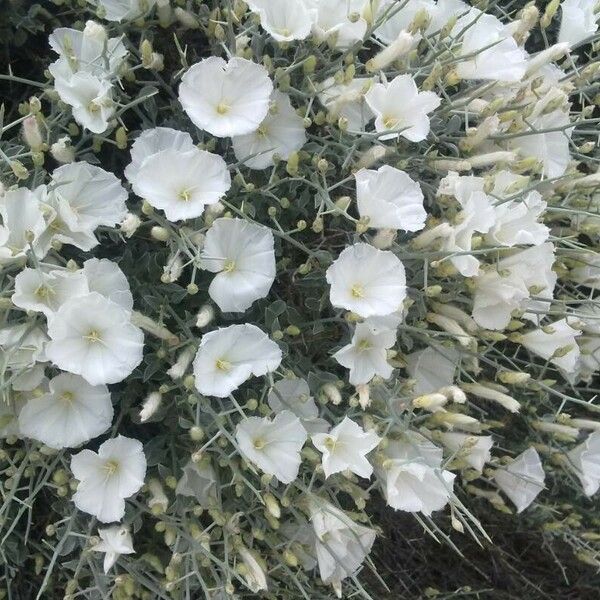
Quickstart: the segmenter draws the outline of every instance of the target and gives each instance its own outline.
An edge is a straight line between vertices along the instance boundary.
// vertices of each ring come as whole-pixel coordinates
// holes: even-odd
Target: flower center
[[[325,448],[330,452],[334,451],[337,443],[336,439],[332,437],[327,437],[324,442]]]
[[[74,397],[75,397],[73,393],[69,391],[65,391],[60,395],[60,400],[66,404],[70,404],[74,399]]]
[[[359,351],[364,351],[368,350],[372,348],[371,342],[367,339],[363,339],[358,343],[358,347]]]
[[[54,295],[54,291],[50,288],[42,284],[34,292],[35,296],[41,299],[47,299],[52,295]]]
[[[354,284],[351,289],[351,294],[353,298],[359,299],[364,297],[364,289],[362,285],[358,284]]]
[[[216,361],[216,368],[221,371],[226,372],[230,370],[232,366],[230,362],[222,358]]]
[[[287,37],[291,35],[291,33],[290,29],[286,28],[282,28],[278,30],[278,33],[282,36]]]
[[[104,469],[107,473],[108,477],[114,475],[119,469],[120,465],[118,461],[113,459],[107,461],[104,465]]]
[[[235,270],[236,265],[235,261],[230,259],[224,263],[224,267],[223,270],[228,273],[230,273]]]
[[[85,339],[91,343],[96,343],[100,341],[101,341],[101,339],[100,332],[92,328],[84,338]]]
[[[95,100],[93,100],[88,104],[87,108],[90,113],[94,114],[100,111],[101,107],[99,103]]]
[[[386,128],[391,129],[396,127],[399,123],[399,119],[395,117],[388,115],[384,115],[383,119],[383,123]]]
[[[261,438],[255,438],[253,441],[253,447],[258,450],[260,450],[264,448],[266,444],[265,440]]]
[[[229,112],[231,107],[223,102],[222,102],[218,104],[216,108],[216,112],[220,115],[224,115],[228,113]]]
[[[181,201],[188,202],[191,200],[191,190],[187,189],[183,190],[178,193],[178,197]]]
[[[268,132],[268,130],[266,126],[264,125],[260,125],[257,130],[257,132],[256,132],[259,137],[266,137]]]

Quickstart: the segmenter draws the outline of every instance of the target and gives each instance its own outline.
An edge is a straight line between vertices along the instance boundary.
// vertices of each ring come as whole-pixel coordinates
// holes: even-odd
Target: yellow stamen
[[[351,289],[351,294],[353,298],[357,298],[357,299],[365,297],[364,296],[364,290],[362,285],[358,284],[354,284]]]
[[[101,341],[100,333],[96,330],[90,330],[89,333],[83,338],[85,339],[92,343],[96,343],[100,341]]]
[[[74,398],[75,397],[73,393],[69,391],[66,391],[61,394],[60,399],[63,402],[68,404],[72,402]]]
[[[115,474],[119,469],[120,465],[118,461],[116,460],[110,460],[105,463],[104,468],[104,469],[110,477],[111,476]]]
[[[228,113],[230,109],[230,106],[222,102],[218,104],[216,108],[216,112],[220,115],[224,115]]]
[[[183,190],[179,192],[178,197],[181,200],[185,202],[189,202],[191,198],[191,191],[189,190]]]
[[[259,450],[263,449],[266,444],[266,442],[261,438],[257,438],[253,440],[253,445],[255,449]]]
[[[231,273],[235,268],[236,264],[234,260],[227,260],[224,264],[224,269],[223,267],[224,272]]]
[[[216,367],[218,370],[226,372],[230,370],[232,366],[231,363],[224,359],[218,359],[216,362]]]

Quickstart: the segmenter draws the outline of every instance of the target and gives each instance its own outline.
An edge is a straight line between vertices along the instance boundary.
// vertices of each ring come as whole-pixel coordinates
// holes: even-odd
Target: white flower
[[[143,332],[138,328],[130,323],[130,312],[96,292],[70,300],[63,304],[51,319],[48,326],[50,341],[47,345],[46,352],[48,359],[63,370],[80,375],[91,384],[116,383],[128,376],[142,360],[143,344]]]
[[[97,453],[86,449],[71,457],[71,469],[75,478],[79,483],[73,498],[76,507],[86,513],[93,515],[104,523],[119,521],[125,514],[125,500],[138,492],[143,485],[146,472],[146,460],[141,442],[120,435],[101,444]]]
[[[132,184],[137,179],[139,171],[145,160],[158,153],[164,150],[174,150],[184,152],[189,150],[193,150],[195,146],[191,137],[187,132],[180,131],[166,127],[158,127],[144,130],[135,141],[130,149],[131,161],[125,169],[125,176]]]
[[[79,376],[68,374],[61,374],[49,381],[49,392],[43,396],[31,398],[19,413],[19,425],[23,435],[40,441],[52,448],[76,447],[104,433],[110,426],[114,414],[108,389],[104,385],[92,386]]]
[[[411,512],[421,512],[426,515],[443,508],[448,502],[451,496],[455,475],[441,468],[443,451],[421,435],[415,432],[407,432],[402,440],[392,441],[385,448],[386,459],[377,472],[384,486],[384,494],[388,505],[396,509]]]
[[[307,438],[307,434],[299,419],[292,412],[285,410],[276,415],[272,420],[268,418],[250,417],[245,419],[238,424],[236,430],[236,438],[243,456],[250,462],[266,473],[273,476],[281,482],[287,484],[295,480],[298,474],[301,461],[300,452]]]
[[[312,497],[311,520],[316,538],[315,547],[321,579],[326,583],[333,585],[337,594],[341,599],[341,581],[355,573],[370,552],[377,533],[372,529],[354,522],[350,516],[326,501]]]
[[[177,484],[175,491],[176,494],[195,498],[198,503],[202,506],[209,507],[215,504],[217,500],[217,478],[213,467],[210,460],[205,459],[195,463],[192,459],[183,468],[183,474]]]
[[[49,37],[49,43],[52,49],[59,55],[58,59],[49,65],[48,70],[56,80],[68,82],[73,74],[80,72],[87,73],[101,79],[110,77],[116,74],[127,53],[121,37],[108,38],[106,31],[103,27],[92,21],[88,21],[83,31],[69,28],[56,28]]]
[[[441,432],[441,441],[452,453],[457,453],[474,469],[481,472],[486,462],[491,459],[491,455],[490,451],[493,445],[493,438],[490,436],[478,436],[455,432]]]
[[[571,466],[580,480],[586,496],[591,497],[597,492],[600,485],[600,432],[596,431],[588,436],[586,440],[567,453],[567,457]]]
[[[248,0],[247,4],[251,11],[259,15],[261,25],[277,42],[285,42],[304,39],[310,34],[312,23],[311,13],[303,0],[291,2],[287,0]]]
[[[397,335],[396,329],[382,328],[374,330],[368,320],[357,324],[350,344],[345,346],[333,355],[334,359],[343,366],[350,369],[349,380],[352,385],[368,384],[376,375],[386,379],[391,376],[393,368],[387,361],[387,350],[395,344]]]
[[[457,352],[451,348],[446,348],[442,346],[434,345],[423,350],[412,353],[406,357],[407,364],[406,368],[411,378],[416,381],[414,393],[417,396],[434,393],[445,387],[452,385],[454,382],[459,356]]]
[[[594,289],[600,288],[600,254],[593,252],[584,252],[572,257],[575,262],[575,266],[571,271],[570,275],[573,280],[581,285]]]
[[[530,505],[544,488],[545,474],[538,454],[534,448],[528,448],[506,467],[496,471],[494,478],[498,486],[516,506],[518,514]]]
[[[256,130],[267,114],[273,86],[265,67],[241,58],[232,58],[227,62],[221,58],[212,56],[192,65],[184,75],[179,90],[179,99],[185,111],[196,126],[218,137],[224,137],[247,134]]]
[[[423,141],[427,136],[430,129],[429,113],[435,110],[440,105],[441,99],[434,93],[429,91],[419,92],[415,82],[411,76],[406,74],[396,76],[391,82],[374,84],[366,94],[365,99],[370,108],[376,116],[375,127],[377,132],[392,131],[378,137],[382,140],[394,139],[400,136],[414,142]]]
[[[297,378],[293,379],[282,379],[276,382],[266,398],[270,408],[277,414],[285,410],[290,411],[299,418],[302,424],[308,433],[318,433],[327,431],[329,428],[329,423],[325,420],[319,417],[319,410],[314,399],[310,394],[310,390],[307,383],[304,379]]]
[[[557,278],[552,268],[555,259],[553,243],[545,243],[513,254],[501,259],[495,264],[495,268],[482,271],[474,278],[475,289],[474,296],[473,317],[479,325],[488,329],[502,330],[508,325],[513,309],[546,309],[548,304],[540,300],[529,301],[532,288],[536,296],[551,299]],[[524,318],[531,318],[527,314]]]
[[[323,454],[322,465],[326,478],[333,474],[346,470],[350,471],[362,477],[370,478],[373,468],[366,458],[367,454],[377,447],[381,439],[374,431],[365,431],[356,423],[345,416],[343,420],[328,433],[319,433],[312,435],[311,439],[316,448]]]
[[[346,49],[364,38],[367,31],[368,25],[362,13],[369,9],[370,0],[313,0],[315,11],[313,27],[313,34],[317,41],[332,41],[336,48]]]
[[[595,374],[600,368],[600,308],[596,305],[578,308],[578,318],[583,334],[577,339],[581,352],[577,369],[577,380],[590,381]]]
[[[209,286],[209,295],[223,312],[242,312],[249,308],[255,300],[266,297],[275,279],[276,269],[273,234],[267,227],[236,218],[218,218],[207,232],[201,257],[200,267],[217,274]]]
[[[434,0],[412,0],[407,3],[398,3],[394,0],[384,0],[379,3],[378,16],[380,18],[385,16],[385,21],[375,29],[374,35],[379,39],[386,44],[390,44],[394,42],[402,32],[407,32],[419,12],[423,11],[431,18],[435,12],[436,6]]]
[[[47,273],[36,269],[26,268],[17,275],[14,282],[15,288],[12,298],[13,303],[17,306],[26,310],[38,311],[43,313],[48,317],[52,316],[60,307],[63,303],[72,298],[84,295],[89,292],[87,280],[83,273],[75,273],[68,271],[54,270]]]
[[[427,215],[423,206],[423,194],[419,184],[408,176],[405,172],[385,164],[377,170],[360,169],[355,175],[357,191],[357,203],[360,216],[369,218],[368,223],[370,227],[379,228],[390,228],[413,232],[423,229]]]
[[[580,331],[574,329],[569,323],[567,319],[561,319],[545,327],[536,329],[520,336],[520,343],[533,353],[554,364],[568,373],[575,372],[580,352],[576,338],[581,335]]]
[[[93,258],[84,262],[82,272],[85,276],[88,282],[88,287],[90,292],[96,292],[128,311],[133,310],[133,298],[127,278],[116,263],[108,259],[101,259]]]
[[[197,390],[202,394],[224,398],[226,397],[252,376],[261,376],[274,371],[281,364],[282,353],[277,344],[268,338],[266,334],[253,324],[242,324],[222,328],[204,335],[193,363],[193,368]]]
[[[125,201],[128,195],[121,182],[115,175],[98,167],[85,162],[79,162],[63,165],[52,172],[52,180],[48,188],[48,197],[47,201],[58,213],[57,219],[62,220],[70,232],[87,232],[92,233],[97,227],[102,226],[112,227],[120,223],[127,213]],[[60,224],[53,222],[51,226],[54,230]]]
[[[46,362],[45,347],[48,338],[44,330],[40,327],[36,326],[29,322],[19,324],[10,326],[0,329],[0,346],[5,364],[14,371],[29,370],[38,362]]]
[[[225,162],[219,155],[195,148],[186,151],[171,149],[164,150],[152,155],[143,162],[133,183],[133,191],[155,208],[163,210],[170,221],[178,221],[202,216],[206,205],[214,204],[224,197],[231,185],[231,178]]]
[[[327,270],[326,278],[330,286],[330,300],[334,307],[341,308],[352,311],[364,318],[372,316],[382,316],[391,314],[400,308],[406,296],[406,280],[404,266],[392,252],[379,250],[365,243],[358,243],[345,249]]]
[[[530,127],[527,128],[528,134],[510,140],[510,146],[514,149],[518,150],[523,157],[534,157],[542,162],[542,174],[547,178],[556,178],[564,174],[571,158],[569,145],[572,128],[564,127],[570,124],[570,118],[568,112],[562,109],[558,109],[528,120]],[[532,135],[531,131],[540,131]]]
[[[268,590],[268,585],[265,571],[257,559],[256,553],[243,546],[239,547],[238,552],[246,568],[246,570],[243,575],[247,586],[252,592],[256,593],[262,590]]]
[[[274,165],[274,155],[283,160],[287,160],[291,153],[301,149],[306,140],[304,121],[295,111],[287,95],[275,90],[271,97],[271,105],[266,117],[254,132],[232,137],[232,143],[236,158],[249,168],[261,170]]]
[[[456,24],[462,28],[469,24],[461,40],[460,56],[469,57],[458,63],[456,69],[458,76],[464,79],[480,79],[513,82],[520,81],[525,74],[527,53],[520,48],[500,20],[491,14],[483,14],[477,9],[473,9]]]
[[[9,263],[26,255],[30,247],[30,241],[38,259],[44,258],[50,248],[51,236],[47,231],[47,225],[41,208],[46,196],[46,186],[40,186],[33,191],[23,188],[7,191],[0,199],[0,214],[4,226],[0,230],[0,264]]]
[[[130,531],[125,526],[113,526],[103,529],[98,529],[98,533],[100,537],[101,541],[94,545],[91,549],[98,552],[104,552],[105,554],[103,566],[104,572],[107,573],[117,561],[120,555],[136,553],[133,548],[133,543]]]
[[[142,16],[156,4],[157,0],[89,0],[87,1],[103,9],[105,18],[110,21],[132,21]]]
[[[348,122],[348,130],[358,132],[362,131],[374,116],[365,99],[365,94],[372,83],[373,79],[355,78],[347,83],[336,84],[335,79],[331,77],[322,82],[319,87],[319,100],[332,116],[345,118]]]
[[[103,133],[108,127],[110,119],[114,116],[115,106],[112,97],[112,87],[110,82],[85,72],[79,72],[72,75],[68,80],[60,79],[55,80],[55,88],[62,101],[72,107],[73,118],[81,125],[93,133]]]
[[[561,4],[561,23],[558,37],[558,41],[568,43],[572,46],[576,45],[594,34],[598,28],[596,12],[597,0],[564,0]]]

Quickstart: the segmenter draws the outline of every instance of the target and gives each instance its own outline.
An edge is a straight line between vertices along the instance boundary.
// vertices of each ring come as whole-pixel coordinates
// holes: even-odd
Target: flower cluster
[[[484,511],[536,512],[549,522],[558,498],[581,511],[577,522],[555,520],[545,534],[566,541],[583,561],[600,567],[598,538],[586,534],[598,524],[585,501],[600,488],[600,427],[594,379],[600,369],[600,183],[597,147],[598,14],[593,0],[551,1],[542,14],[532,2],[513,14],[491,7],[484,11],[461,0],[256,0],[203,3],[162,0],[87,0],[85,8],[61,13],[60,19],[88,18],[51,31],[45,82],[12,77],[31,97],[16,108],[21,114],[3,128],[16,138],[1,142],[0,230],[1,466],[5,474],[1,528],[28,536],[31,523],[45,544],[37,544],[36,573],[45,572],[38,593],[48,592],[52,571],[65,598],[267,597],[284,598],[372,597],[360,578],[381,529],[369,507],[376,496],[393,509],[414,514],[426,531],[486,536]]]

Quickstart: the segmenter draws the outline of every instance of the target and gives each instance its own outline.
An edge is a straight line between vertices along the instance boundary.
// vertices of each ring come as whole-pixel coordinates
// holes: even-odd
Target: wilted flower
[[[133,548],[133,543],[130,531],[125,527],[121,525],[97,530],[101,540],[93,546],[91,550],[105,553],[103,567],[105,574],[113,567],[120,555],[136,553]]]
[[[491,457],[490,451],[493,445],[493,438],[490,436],[478,436],[455,432],[441,432],[441,441],[448,449],[454,453],[458,453],[470,466],[480,472],[483,470],[485,463],[489,461]]]

